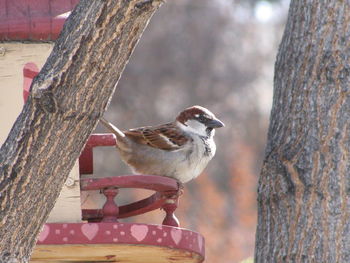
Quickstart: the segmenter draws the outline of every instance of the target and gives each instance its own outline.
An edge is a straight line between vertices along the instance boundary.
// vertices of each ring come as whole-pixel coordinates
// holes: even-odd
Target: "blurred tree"
[[[258,209],[259,213],[256,240],[255,262],[350,262],[350,222],[349,218],[350,204],[349,200],[350,166],[350,105],[350,56],[349,41],[350,1],[292,0],[287,23],[277,58],[275,70],[274,99],[264,163],[261,173],[258,194]]]

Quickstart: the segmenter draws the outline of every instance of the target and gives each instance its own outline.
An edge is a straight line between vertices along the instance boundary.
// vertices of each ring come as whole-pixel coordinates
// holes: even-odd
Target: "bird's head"
[[[197,134],[201,136],[210,136],[214,135],[214,129],[217,128],[224,127],[224,123],[217,118],[216,118],[214,114],[207,109],[203,107],[199,106],[193,106],[184,110],[177,116],[176,120],[177,122],[183,130]]]

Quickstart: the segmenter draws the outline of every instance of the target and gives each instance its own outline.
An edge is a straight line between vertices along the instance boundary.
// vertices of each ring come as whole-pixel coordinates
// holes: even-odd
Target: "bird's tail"
[[[125,134],[119,129],[111,123],[102,117],[100,120],[101,123],[109,130],[116,135],[118,139],[122,139],[125,138]]]

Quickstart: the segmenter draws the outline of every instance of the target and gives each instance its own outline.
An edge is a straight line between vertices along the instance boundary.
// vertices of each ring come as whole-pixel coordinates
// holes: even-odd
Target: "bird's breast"
[[[192,141],[183,146],[181,149],[173,151],[168,151],[155,148],[144,145],[138,145],[132,148],[132,152],[125,152],[121,151],[121,158],[134,169],[137,173],[146,174],[158,175],[171,177],[176,179],[183,183],[185,183],[197,177],[204,169],[213,156],[214,156],[216,147],[213,141],[205,141],[199,137],[195,137]]]

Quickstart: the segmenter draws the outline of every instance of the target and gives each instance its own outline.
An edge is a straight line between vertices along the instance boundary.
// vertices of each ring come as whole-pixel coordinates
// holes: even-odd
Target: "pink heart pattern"
[[[113,243],[122,242],[133,243],[137,242],[149,245],[157,245],[161,244],[170,248],[183,247],[190,251],[194,251],[195,253],[204,254],[205,249],[204,238],[196,233],[186,230],[180,228],[164,226],[162,227],[154,225],[140,224],[126,224],[108,223],[104,224],[98,223],[84,223],[62,224],[56,223],[54,224],[45,224],[38,236],[38,240],[39,244],[49,244],[53,243],[68,244],[85,243],[89,244],[93,242],[101,243],[108,242]]]
[[[182,231],[179,229],[173,228],[171,231],[171,236],[175,244],[178,245],[180,243],[182,236]]]
[[[149,230],[147,226],[143,225],[134,225],[130,227],[131,233],[131,235],[139,242],[143,240],[146,236]]]
[[[86,223],[88,224],[84,224],[81,226],[81,230],[85,237],[91,241],[97,234],[99,228],[97,224],[90,223]]]
[[[203,238],[202,237],[198,235],[197,239],[198,237],[198,247],[200,251],[203,251]]]
[[[48,236],[50,231],[50,227],[46,224],[44,224],[43,228],[39,235],[38,240],[41,242],[43,242],[47,237]]]

